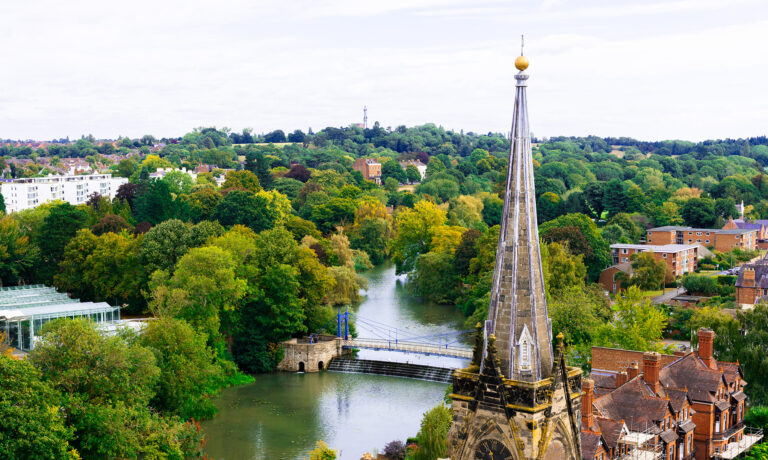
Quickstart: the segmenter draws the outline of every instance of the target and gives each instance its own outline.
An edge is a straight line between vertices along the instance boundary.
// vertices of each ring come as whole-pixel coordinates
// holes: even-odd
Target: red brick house
[[[635,454],[649,452],[653,457],[668,460],[731,458],[749,450],[752,445],[762,439],[762,432],[746,428],[743,423],[746,396],[743,391],[745,382],[738,364],[716,361],[713,356],[714,331],[703,329],[699,331],[699,351],[672,355],[593,347],[592,375],[594,390],[586,383],[582,403],[582,425],[586,427],[585,419],[591,405],[592,420],[613,420],[614,428],[620,423],[626,424],[627,432],[617,437],[615,449],[606,442],[613,459],[621,456],[621,450],[636,449]],[[594,391],[595,400],[585,394]]]

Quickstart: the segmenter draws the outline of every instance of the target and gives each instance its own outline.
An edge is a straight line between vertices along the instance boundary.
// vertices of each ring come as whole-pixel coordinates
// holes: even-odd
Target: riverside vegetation
[[[49,171],[40,158],[84,157],[95,166],[131,179],[112,200],[96,195],[80,206],[56,202],[0,217],[0,279],[3,285],[46,282],[81,299],[124,305],[124,315],[153,314],[144,334],[102,337],[87,323],[68,320],[48,324],[40,345],[25,362],[0,357],[3,386],[0,425],[13,436],[0,438],[2,455],[82,458],[123,457],[174,458],[202,455],[203,435],[194,421],[212,417],[216,410],[208,399],[222,388],[273,370],[282,357],[279,341],[313,332],[333,332],[333,306],[355,303],[365,282],[357,273],[391,257],[400,273],[407,274],[414,295],[461,309],[470,327],[486,316],[498,235],[509,143],[501,134],[456,133],[433,125],[384,129],[377,124],[372,128],[327,128],[317,133],[275,131],[262,136],[212,128],[197,129],[179,139],[121,138],[115,144],[85,137],[72,143],[60,142],[38,150],[6,144],[0,147],[0,167],[9,178],[43,175]],[[642,142],[631,139],[586,137],[537,140],[534,152],[538,216],[553,333],[564,333],[572,362],[588,370],[590,346],[601,345],[640,350],[663,350],[660,339],[673,330],[681,334],[704,325],[716,330],[715,357],[742,363],[753,403],[768,403],[767,385],[758,378],[768,365],[768,313],[763,305],[735,320],[720,313],[731,301],[728,279],[717,285],[694,279],[681,281],[719,294],[706,308],[682,312],[651,304],[642,293],[675,281],[651,257],[637,256],[629,290],[612,302],[594,283],[602,269],[610,265],[609,244],[638,241],[648,227],[677,224],[716,228],[737,214],[735,204],[744,200],[746,218],[768,218],[768,138],[695,142]],[[360,156],[382,162],[382,187],[366,180],[351,165]],[[157,168],[184,167],[191,169],[202,162],[215,167],[194,179],[181,171],[168,172],[161,180],[149,177]],[[724,267],[751,254],[717,254],[701,268]],[[418,438],[421,456],[439,429],[429,425]],[[404,169],[398,160],[418,160],[427,165],[425,179],[412,164]],[[32,423],[19,424],[21,410]],[[221,188],[213,179],[224,176]]]

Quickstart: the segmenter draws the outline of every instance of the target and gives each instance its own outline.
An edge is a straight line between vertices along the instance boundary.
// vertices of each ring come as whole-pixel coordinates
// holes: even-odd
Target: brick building
[[[667,265],[667,270],[676,276],[681,276],[686,273],[695,271],[698,257],[698,245],[694,244],[677,244],[655,245],[650,244],[646,245],[634,244],[612,244],[610,247],[614,265],[624,262],[630,262],[633,254],[641,252],[651,252],[657,261],[663,260]]]
[[[665,226],[648,229],[646,241],[647,245],[688,244],[698,244],[706,246],[713,246],[717,251],[726,252],[736,248],[754,250],[758,239],[757,229],[750,228],[740,229],[709,229],[680,226]]]
[[[718,362],[713,356],[714,331],[703,329],[699,331],[699,348],[697,352],[679,353],[672,355],[596,347],[592,349],[592,377],[594,385],[584,384],[582,419],[582,433],[601,432],[611,458],[618,458],[630,450],[635,457],[647,451],[653,459],[678,460],[720,458],[734,458],[762,439],[762,431],[744,427],[745,400],[743,375],[737,363]],[[603,420],[611,420],[613,425],[606,424]],[[618,430],[619,423],[627,427]],[[616,444],[612,447],[606,437]],[[604,433],[614,433],[612,437]]]
[[[753,222],[746,222],[741,219],[730,219],[722,228],[723,230],[746,229],[751,229],[756,230],[758,240],[768,239],[768,220],[757,220]]]
[[[376,160],[372,159],[358,158],[353,165],[353,169],[361,172],[364,178],[367,180],[373,181],[377,184],[381,184],[381,164]]]
[[[735,284],[736,290],[735,294],[736,302],[741,305],[753,305],[762,298],[768,298],[768,260],[762,258],[754,262],[743,265],[738,274],[737,280]]]
[[[599,278],[599,284],[607,291],[614,293],[619,292],[622,288],[622,281],[616,278],[619,273],[624,273],[630,278],[632,274],[632,265],[628,262],[622,262],[611,266],[602,271]]]

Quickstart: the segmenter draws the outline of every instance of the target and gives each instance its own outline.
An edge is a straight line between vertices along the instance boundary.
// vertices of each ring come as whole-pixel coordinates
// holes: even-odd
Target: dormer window
[[[533,341],[526,324],[525,324],[518,343],[518,363],[520,371],[530,371],[532,366],[532,353]]]

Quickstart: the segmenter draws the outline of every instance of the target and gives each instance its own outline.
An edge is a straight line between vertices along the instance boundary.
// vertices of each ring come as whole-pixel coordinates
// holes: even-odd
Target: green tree
[[[335,460],[337,457],[337,451],[329,448],[323,441],[317,441],[315,449],[310,452],[309,460]]]
[[[352,230],[350,238],[352,248],[365,251],[369,256],[372,263],[376,265],[381,264],[385,259],[387,255],[387,248],[391,232],[390,228],[390,224],[385,218],[369,218],[364,220]]]
[[[652,290],[662,288],[667,270],[667,263],[663,260],[657,261],[651,252],[634,253],[630,258],[633,270],[632,276],[630,282],[634,285],[644,290]]]
[[[614,306],[615,314],[612,322],[603,324],[597,331],[598,339],[596,345],[611,346],[630,350],[645,351],[659,351],[662,347],[661,342],[662,334],[667,323],[667,316],[660,308],[652,304],[649,299],[643,298],[642,292],[637,286],[630,286],[625,292],[623,297],[618,298]]]
[[[27,360],[17,360],[5,354],[0,354],[0,379],[3,383],[3,390],[0,395],[0,454],[3,458],[46,459],[79,458],[69,444],[73,437],[72,429],[66,427],[64,414],[59,410],[61,398],[48,383],[43,381],[39,372]]]
[[[426,201],[419,201],[413,209],[408,209],[399,214],[396,221],[395,237],[392,243],[392,258],[396,265],[398,274],[411,272],[415,267],[416,258],[420,254],[430,252],[432,239],[437,228],[445,224],[447,214],[433,203]]]
[[[135,200],[135,214],[138,222],[146,221],[154,225],[158,224],[173,217],[176,211],[176,207],[170,189],[169,184],[161,180],[153,179],[149,183],[145,191],[138,196]]]
[[[220,335],[221,315],[238,310],[248,287],[246,280],[236,277],[234,261],[229,253],[217,247],[202,247],[192,249],[179,260],[172,277],[168,280],[168,274],[162,270],[155,272],[150,286],[152,290],[152,300],[150,304],[156,311],[165,311],[167,315],[179,317],[186,320],[200,331],[207,334],[211,342],[215,343]]]
[[[223,380],[222,369],[216,364],[213,352],[207,347],[205,335],[196,331],[184,321],[171,318],[161,318],[147,324],[139,337],[139,343],[153,352],[160,373],[155,394],[151,402],[152,406],[161,412],[178,415],[184,419],[193,418],[199,420],[212,418],[217,409],[208,397],[220,387]]]
[[[417,257],[414,272],[409,276],[418,294],[426,299],[439,303],[452,303],[455,298],[455,293],[458,286],[458,281],[455,273],[453,256],[449,253],[445,252],[428,252]]]
[[[37,250],[35,246],[30,244],[29,236],[24,233],[20,224],[17,220],[8,216],[0,217],[0,284],[5,285],[16,285],[22,279],[23,273],[31,267],[35,261]]]
[[[87,216],[85,212],[67,203],[63,203],[52,207],[48,216],[44,219],[36,238],[37,245],[40,250],[40,266],[36,271],[39,280],[44,283],[50,283],[62,259],[66,245],[75,235],[78,230],[85,227]]]
[[[570,254],[567,247],[555,242],[541,245],[542,253],[542,263],[545,273],[546,292],[553,298],[559,298],[563,293],[572,288],[580,288],[584,286],[587,270],[583,262],[583,255],[577,255],[575,256]]]
[[[232,171],[228,172],[225,178],[225,181],[222,185],[222,189],[236,189],[243,190],[255,193],[261,191],[262,189],[257,175],[247,170],[243,170],[239,171]]]
[[[284,196],[275,191],[255,193],[242,190],[232,190],[216,206],[213,217],[223,225],[228,227],[234,225],[245,225],[257,232],[275,227],[275,223],[279,223],[287,219],[290,209],[290,204]]]
[[[714,201],[710,199],[700,198],[690,198],[683,206],[681,210],[681,215],[687,225],[700,228],[712,228],[716,223],[715,205]]]
[[[383,182],[388,178],[393,178],[399,183],[404,183],[408,181],[408,178],[406,172],[399,163],[395,160],[390,160],[382,164],[381,171],[381,178]]]
[[[414,460],[434,460],[441,457],[445,457],[447,446],[446,442],[452,416],[450,408],[441,403],[425,413],[421,422],[421,428],[417,435],[418,443],[418,448],[414,455]]]
[[[413,183],[420,182],[422,178],[420,173],[417,167],[409,163],[405,169],[407,181]]]
[[[544,241],[549,242],[555,241],[566,244],[573,255],[583,255],[589,279],[594,281],[598,279],[601,271],[610,265],[609,247],[600,234],[595,223],[588,216],[581,214],[568,214],[544,223],[539,226],[539,233]]]

